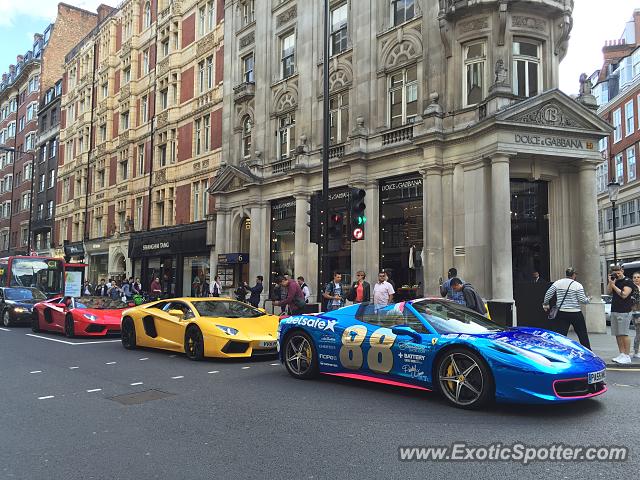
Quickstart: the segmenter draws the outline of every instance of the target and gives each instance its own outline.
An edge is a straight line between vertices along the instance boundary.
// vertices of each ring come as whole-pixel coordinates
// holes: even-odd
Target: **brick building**
[[[102,6],[98,9],[98,27],[67,55],[63,78],[57,209],[55,225],[59,247],[66,243],[66,253],[89,262],[89,278],[94,282],[104,277],[137,276],[146,288],[155,276],[160,277],[164,291],[173,294],[192,294],[192,289],[208,280],[209,262],[205,218],[214,205],[205,190],[220,161],[221,131],[224,2],[220,0],[146,1],[124,1],[117,10]]]

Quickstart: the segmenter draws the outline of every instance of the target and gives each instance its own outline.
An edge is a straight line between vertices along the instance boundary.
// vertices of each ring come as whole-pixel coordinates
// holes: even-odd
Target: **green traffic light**
[[[365,224],[367,220],[366,216],[365,216],[362,215],[357,217],[357,224],[359,225],[363,225]]]

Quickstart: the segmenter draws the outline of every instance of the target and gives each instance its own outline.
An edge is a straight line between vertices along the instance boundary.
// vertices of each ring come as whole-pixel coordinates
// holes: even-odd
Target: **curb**
[[[610,363],[606,363],[606,368],[627,369],[640,369],[640,363],[622,364],[614,363],[616,362],[612,362]]]

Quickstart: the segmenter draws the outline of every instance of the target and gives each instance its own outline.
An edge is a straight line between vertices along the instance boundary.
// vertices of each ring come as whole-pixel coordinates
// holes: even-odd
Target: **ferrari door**
[[[186,303],[179,301],[170,301],[164,308],[155,315],[155,324],[159,342],[164,344],[166,348],[181,350],[184,348],[184,339],[186,326],[189,320],[195,317],[191,309]],[[183,315],[182,318],[168,314],[171,311],[181,311]]]
[[[65,319],[67,311],[65,304],[61,303],[53,302],[55,303],[49,303],[45,309],[45,325],[50,329],[56,331],[64,331],[64,327]]]

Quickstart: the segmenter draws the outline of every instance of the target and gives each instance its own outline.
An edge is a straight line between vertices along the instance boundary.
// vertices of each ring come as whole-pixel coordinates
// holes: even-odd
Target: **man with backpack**
[[[454,292],[461,292],[463,296],[466,306],[482,315],[486,315],[487,311],[484,302],[479,294],[478,294],[470,283],[463,283],[461,279],[455,277],[450,280],[449,285]]]
[[[334,271],[333,277],[333,281],[326,285],[323,294],[323,298],[326,300],[325,309],[326,312],[340,308],[344,305],[344,300],[343,291],[342,287],[341,282],[342,277],[340,273]]]

